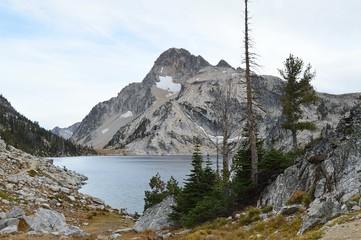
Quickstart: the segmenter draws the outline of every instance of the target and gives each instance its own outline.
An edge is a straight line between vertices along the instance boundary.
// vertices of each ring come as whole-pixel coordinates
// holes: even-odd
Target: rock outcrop
[[[119,150],[132,154],[144,155],[191,154],[193,147],[193,137],[199,137],[204,151],[210,154],[216,153],[215,143],[217,138],[221,143],[221,131],[215,103],[219,100],[215,93],[216,89],[225,87],[231,83],[237,109],[229,124],[239,127],[228,131],[232,133],[230,142],[238,139],[243,135],[240,131],[246,123],[245,113],[246,107],[246,90],[243,70],[234,68],[222,59],[215,67],[210,64],[200,56],[195,56],[183,49],[171,48],[160,55],[147,75],[142,82],[131,84],[123,89],[116,97],[98,104],[84,119],[72,138],[75,142],[98,148],[104,148],[112,150]],[[255,92],[255,112],[258,124],[259,137],[265,140],[265,146],[280,147],[289,150],[291,139],[290,133],[281,128],[282,123],[280,97],[282,93],[283,81],[277,77],[253,75],[253,80]],[[322,129],[336,127],[339,117],[356,104],[361,94],[334,95],[319,93],[320,101],[316,106],[306,106],[304,110],[305,114],[304,118],[316,124],[318,130],[314,132],[304,131],[299,134],[299,142],[304,144],[320,136]]]
[[[160,203],[147,209],[144,213],[138,220],[134,226],[133,229],[138,232],[149,230],[157,231],[162,229],[169,228],[171,227],[173,223],[172,222],[169,218],[169,214],[173,213],[172,212],[172,208],[175,204],[174,198],[173,196],[169,196]]]
[[[296,164],[290,167],[282,174],[271,185],[266,188],[261,197],[259,204],[263,206],[268,205],[273,205],[276,210],[281,208],[294,191],[303,191],[308,193],[313,200],[305,214],[300,232],[304,232],[318,224],[322,224],[333,218],[343,211],[352,211],[352,208],[358,203],[351,204],[353,198],[359,198],[361,193],[361,106],[357,105],[349,111],[345,113],[343,118],[338,123],[336,130],[324,129],[322,136],[306,149],[302,157],[298,159]]]
[[[33,235],[44,234],[61,235],[70,236],[68,235],[77,236],[87,236],[88,234],[83,231],[78,227],[67,224],[64,215],[52,210],[40,208],[36,210],[34,214],[29,216],[26,216],[24,211],[17,207],[12,207],[6,214],[6,218],[0,221],[0,236],[4,235],[8,235],[20,231],[27,231],[29,236]]]
[[[86,234],[77,227],[81,224],[78,219],[73,218],[75,211],[77,214],[86,213],[99,209],[113,211],[110,207],[105,205],[101,200],[79,193],[78,190],[84,183],[87,179],[85,176],[69,170],[52,165],[49,160],[37,158],[33,156],[6,144],[0,138],[0,235],[6,235],[14,233],[18,231],[27,232],[30,234],[42,234],[73,235],[82,236]],[[76,222],[78,226],[76,226],[66,223],[65,215],[69,217],[67,220]]]

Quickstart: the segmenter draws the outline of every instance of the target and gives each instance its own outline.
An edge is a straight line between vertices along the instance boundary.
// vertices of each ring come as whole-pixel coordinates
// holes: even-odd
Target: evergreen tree
[[[204,167],[202,181],[204,182],[206,190],[207,189],[213,190],[212,189],[214,185],[215,187],[215,185],[217,181],[217,176],[215,172],[212,168],[213,163],[212,162],[209,156],[210,155],[207,155],[207,159],[205,169]]]
[[[282,100],[282,113],[285,119],[283,126],[283,128],[291,131],[293,144],[293,149],[296,149],[298,144],[297,141],[297,131],[302,130],[315,130],[316,126],[312,122],[306,121],[299,121],[302,119],[303,113],[301,106],[308,104],[315,104],[318,99],[315,91],[310,82],[315,76],[315,72],[311,72],[311,65],[309,64],[307,65],[305,70],[303,71],[304,64],[303,60],[290,54],[284,63],[285,68],[279,71],[281,75],[286,82],[283,91]]]
[[[210,160],[208,160],[205,168],[203,168],[203,159],[202,154],[200,150],[200,144],[198,139],[195,139],[195,146],[194,151],[192,157],[192,167],[191,172],[185,182],[184,188],[182,190],[176,198],[176,206],[174,206],[171,216],[172,219],[182,225],[189,225],[195,221],[195,218],[191,217],[193,216],[192,210],[196,208],[197,204],[201,202],[207,196],[211,194],[216,182],[216,176],[215,172],[211,169]]]
[[[150,179],[149,185],[151,189],[151,191],[146,190],[145,193],[145,197],[144,199],[145,203],[144,207],[144,211],[150,207],[151,207],[161,202],[167,197],[171,195],[177,196],[179,194],[180,190],[178,183],[172,175],[166,184],[161,178],[160,174],[158,173]]]
[[[151,189],[151,191],[145,191],[145,197],[144,199],[145,203],[144,207],[144,211],[148,208],[157,204],[161,202],[165,197],[165,193],[164,191],[166,187],[166,184],[162,181],[159,173],[158,173],[150,179],[149,185]]]
[[[276,179],[278,175],[282,173],[286,168],[292,165],[294,160],[295,156],[293,152],[289,153],[285,153],[280,150],[272,148],[266,151],[263,151],[262,158],[259,165],[260,184],[262,184],[266,186]]]
[[[191,162],[192,167],[191,172],[188,177],[185,181],[184,187],[178,199],[177,205],[183,213],[189,213],[190,209],[194,208],[204,195],[209,189],[205,189],[202,182],[203,172],[202,166],[203,162],[203,158],[200,149],[200,144],[198,139],[195,139],[195,146],[194,151],[192,157],[192,164]]]
[[[257,188],[258,182],[257,184],[253,181],[252,176],[252,166],[251,151],[249,147],[245,147],[239,150],[236,154],[234,158],[234,164],[233,168],[234,168],[235,175],[232,182],[232,187],[235,191],[237,204],[241,207],[243,207],[254,203],[257,195]],[[259,153],[259,151],[256,152]]]
[[[177,196],[179,193],[181,189],[180,188],[178,185],[178,182],[172,175],[166,184],[166,189],[167,195],[172,195]]]

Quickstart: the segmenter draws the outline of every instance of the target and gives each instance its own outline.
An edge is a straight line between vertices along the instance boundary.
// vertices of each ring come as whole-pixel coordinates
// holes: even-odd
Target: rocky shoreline
[[[10,234],[25,233],[30,236],[49,234],[56,236],[60,235],[73,236],[85,236],[89,234],[79,228],[82,226],[87,226],[86,217],[80,218],[76,216],[86,216],[97,211],[110,212],[117,214],[122,215],[119,211],[108,206],[100,199],[77,192],[85,182],[88,177],[67,169],[54,166],[51,161],[35,157],[6,144],[1,138],[0,141],[0,236],[6,236]]]

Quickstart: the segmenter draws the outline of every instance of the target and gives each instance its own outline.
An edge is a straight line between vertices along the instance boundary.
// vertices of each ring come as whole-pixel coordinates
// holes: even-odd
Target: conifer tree
[[[211,164],[210,160],[207,161],[207,165],[203,169],[203,159],[202,154],[200,150],[200,144],[198,139],[195,139],[195,146],[194,151],[192,157],[192,167],[191,172],[188,177],[185,181],[184,187],[176,198],[176,205],[173,209],[173,213],[171,214],[171,218],[177,222],[183,224],[186,222],[192,222],[193,216],[191,211],[196,208],[197,204],[203,200],[206,196],[211,194],[213,189],[216,182],[216,174],[211,168],[210,164]]]
[[[165,194],[166,194],[164,191],[166,187],[166,185],[163,180],[162,181],[159,173],[158,173],[150,179],[149,185],[152,190],[150,191],[145,191],[145,197],[144,199],[145,203],[144,207],[144,211],[148,208],[155,205],[159,203],[165,198]]]
[[[315,130],[316,126],[312,122],[306,121],[301,121],[303,116],[303,112],[301,106],[309,104],[315,104],[318,99],[315,91],[310,82],[315,76],[315,72],[311,72],[311,65],[309,64],[307,65],[305,70],[303,71],[304,64],[303,60],[290,54],[284,63],[284,69],[278,71],[286,82],[283,90],[283,94],[281,99],[282,103],[282,113],[285,119],[283,124],[283,128],[291,131],[293,145],[293,149],[296,149],[298,145],[297,140],[297,131],[302,130]]]
[[[190,209],[194,208],[199,200],[200,201],[206,190],[203,185],[205,183],[202,181],[203,173],[202,165],[203,163],[203,158],[200,149],[200,143],[198,139],[195,139],[195,146],[194,151],[192,157],[192,164],[191,162],[192,167],[191,172],[188,176],[189,177],[185,180],[185,184],[182,193],[180,194],[179,201],[178,205],[183,213],[188,213]]]
[[[172,175],[166,184],[163,180],[162,181],[160,174],[158,173],[150,179],[149,185],[151,189],[151,191],[146,190],[145,193],[145,197],[144,199],[145,203],[144,207],[144,211],[150,207],[151,207],[161,202],[166,198],[171,195],[175,196],[175,197],[179,194],[180,190],[178,183],[174,177]]]

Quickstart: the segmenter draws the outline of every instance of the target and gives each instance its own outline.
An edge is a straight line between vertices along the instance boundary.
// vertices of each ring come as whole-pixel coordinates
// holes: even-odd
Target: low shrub
[[[265,213],[269,213],[273,211],[273,206],[269,205],[267,207],[266,205],[263,209],[262,207],[262,213],[267,214]]]
[[[8,200],[11,200],[10,196],[4,192],[0,190],[0,198]]]
[[[246,211],[245,215],[242,216],[244,217],[240,219],[242,223],[242,224],[247,225],[251,223],[255,222],[261,219],[259,215],[262,213],[262,210],[258,208],[254,207],[249,207]]]
[[[302,191],[297,191],[293,192],[289,199],[286,201],[286,205],[298,204],[302,204],[307,207],[309,206],[309,205],[312,201],[312,199],[309,193]]]

